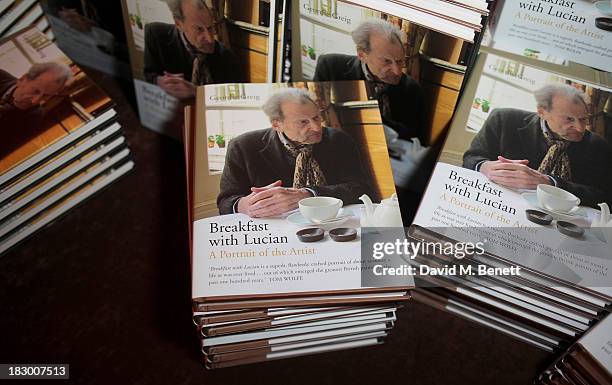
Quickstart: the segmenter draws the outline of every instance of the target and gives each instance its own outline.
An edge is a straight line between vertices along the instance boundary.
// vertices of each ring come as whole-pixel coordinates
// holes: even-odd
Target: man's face
[[[542,107],[538,107],[538,114],[546,121],[549,128],[555,133],[568,141],[577,142],[581,141],[585,133],[589,118],[586,106],[580,102],[576,103],[567,97],[562,95],[555,95],[552,100],[552,105],[550,111]]]
[[[398,84],[401,79],[403,69],[405,61],[403,46],[397,41],[392,41],[378,33],[372,33],[370,36],[370,52],[368,53],[362,51],[358,51],[358,56],[361,61],[365,63],[372,74],[381,81],[385,83],[394,85]]]
[[[281,108],[284,118],[283,120],[273,120],[273,128],[285,134],[288,139],[294,142],[302,144],[314,144],[319,143],[322,139],[323,130],[322,125],[322,119],[318,107],[313,103],[309,102],[303,103],[291,101],[281,103]]]
[[[25,76],[17,80],[16,87],[13,93],[13,104],[17,109],[25,110],[37,106],[46,102],[52,97],[60,93],[64,86],[64,81],[58,81],[58,74],[54,71],[47,71],[32,79],[25,78]]]
[[[190,44],[203,53],[210,53],[214,52],[215,42],[215,22],[211,11],[206,8],[200,8],[189,1],[183,1],[181,6],[183,11],[184,19],[182,20],[175,19],[175,24],[185,35]]]

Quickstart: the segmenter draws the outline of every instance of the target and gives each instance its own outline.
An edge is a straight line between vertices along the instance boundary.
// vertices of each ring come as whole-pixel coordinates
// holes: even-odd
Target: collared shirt
[[[362,61],[361,62],[362,69],[365,75],[366,80],[371,81],[376,81],[375,77],[372,74],[366,64]]]
[[[179,35],[181,39],[181,40],[188,52],[192,55],[196,55],[200,53],[199,50],[190,43],[185,36],[185,34],[181,31],[179,31]]]
[[[543,133],[544,134],[546,134],[550,130],[548,126],[546,121],[544,119],[540,118],[540,126]]]
[[[277,131],[277,135],[279,139],[284,146],[290,145],[290,143],[289,141],[283,133],[279,131]]]

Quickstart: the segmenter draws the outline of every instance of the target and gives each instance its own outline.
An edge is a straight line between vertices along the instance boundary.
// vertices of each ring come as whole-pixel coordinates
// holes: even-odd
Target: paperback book
[[[608,1],[575,0],[571,1],[514,1],[503,0],[495,4],[495,14],[490,18],[491,32],[490,46],[505,51],[549,62],[561,64],[577,63],[603,71],[612,72],[612,4]]]
[[[355,92],[364,85],[339,82],[305,83],[227,84],[198,87],[196,104],[186,112],[185,144],[189,186],[192,282],[194,320],[200,333],[206,367],[216,368],[355,347],[379,344],[395,321],[396,304],[405,300],[413,283],[411,277],[376,281],[369,273],[372,259],[363,241],[377,236],[368,229],[377,226],[388,226],[404,233],[378,107]],[[360,114],[343,114],[347,106],[360,106]],[[369,209],[379,212],[377,217]]]
[[[41,0],[40,4],[55,38],[56,43],[73,61],[82,66],[95,69],[115,77],[131,80],[131,71],[126,40],[125,30],[122,18],[116,16],[122,13],[120,2],[84,2],[72,0]]]
[[[444,307],[451,303],[482,317],[495,318],[495,328],[517,336],[516,326],[530,331],[532,343],[548,350],[558,349],[576,340],[609,312],[612,296],[609,273],[612,263],[610,256],[609,207],[612,202],[612,190],[606,175],[611,165],[610,128],[606,106],[612,95],[610,88],[592,83],[562,66],[541,65],[540,61],[496,51],[492,53],[482,50],[462,97],[440,157],[410,231],[414,240],[447,243],[477,243],[477,249],[460,255],[437,250],[422,251],[412,262],[420,272],[421,285],[429,288],[431,295],[420,294],[421,298]],[[434,277],[432,271],[441,273]]]
[[[578,384],[595,385],[612,384],[612,341],[610,337],[612,334],[612,318],[608,317],[595,327],[568,349],[550,365],[548,369],[538,376],[535,382],[537,384],[563,383],[573,385]]]
[[[427,23],[421,23],[412,17],[402,17],[387,11],[387,5],[402,6],[392,2],[379,2],[376,7],[367,7],[356,3],[337,0],[326,2],[299,0],[293,8],[292,43],[292,71],[294,80],[335,81],[367,80],[366,89],[362,90],[371,99],[380,102],[383,123],[397,133],[394,138],[406,141],[418,138],[421,145],[429,145],[441,136],[452,115],[466,70],[471,63],[473,53],[478,45],[470,44],[472,40],[441,33]],[[401,154],[404,149],[395,142],[396,152]],[[444,2],[429,2],[440,4]]]
[[[110,98],[42,32],[32,26],[0,41],[0,94],[0,122],[4,130],[0,153],[0,253],[3,253],[57,218],[79,203],[133,168],[128,148]]]
[[[277,16],[282,14],[281,3],[273,2],[279,6],[271,7],[269,2],[253,0],[246,1],[228,0],[203,0],[190,3],[155,0],[122,0],[125,27],[141,123],[152,130],[176,138],[182,138],[183,115],[184,107],[194,102],[196,86],[208,84],[240,82],[269,82],[274,80],[278,69],[279,48],[275,43],[280,27]]]

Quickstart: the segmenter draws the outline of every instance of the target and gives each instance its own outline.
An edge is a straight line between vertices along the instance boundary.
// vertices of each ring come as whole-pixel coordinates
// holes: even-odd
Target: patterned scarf
[[[391,121],[391,112],[390,101],[389,97],[386,93],[387,89],[389,85],[379,80],[374,77],[365,63],[361,62],[362,67],[366,80],[370,82],[373,87],[374,95],[376,99],[378,99],[381,115]]]
[[[206,54],[194,54],[194,59],[192,67],[192,84],[198,86],[212,83],[212,78],[209,67],[206,62]]]
[[[560,137],[549,129],[544,129],[543,131],[546,144],[549,147],[547,153],[539,166],[538,171],[544,174],[548,175],[568,181],[572,180],[570,161],[567,150],[571,142]]]
[[[389,120],[392,120],[391,107],[390,99],[386,91],[388,87],[388,84],[381,82],[375,82],[374,87],[375,95],[379,102],[379,107],[381,112],[381,116]]]
[[[293,181],[293,188],[302,188],[308,186],[321,186],[326,184],[326,179],[316,159],[312,156],[313,148],[313,144],[297,145],[293,144],[285,138],[283,134],[279,133],[281,141],[291,156],[296,159]]]
[[[180,36],[182,41],[189,53],[193,56],[192,69],[191,83],[196,86],[210,84],[213,82],[211,73],[207,63],[207,55],[202,53],[189,42],[181,31]]]

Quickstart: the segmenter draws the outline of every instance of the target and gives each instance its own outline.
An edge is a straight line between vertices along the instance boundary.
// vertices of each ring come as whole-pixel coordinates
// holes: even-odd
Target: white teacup
[[[539,184],[537,187],[537,198],[540,206],[548,210],[563,213],[567,213],[580,204],[580,199],[573,194],[560,188],[551,185]]]
[[[311,197],[302,199],[298,202],[300,213],[308,220],[315,223],[329,220],[335,218],[343,204],[342,200],[336,198],[319,196],[320,197]]]

